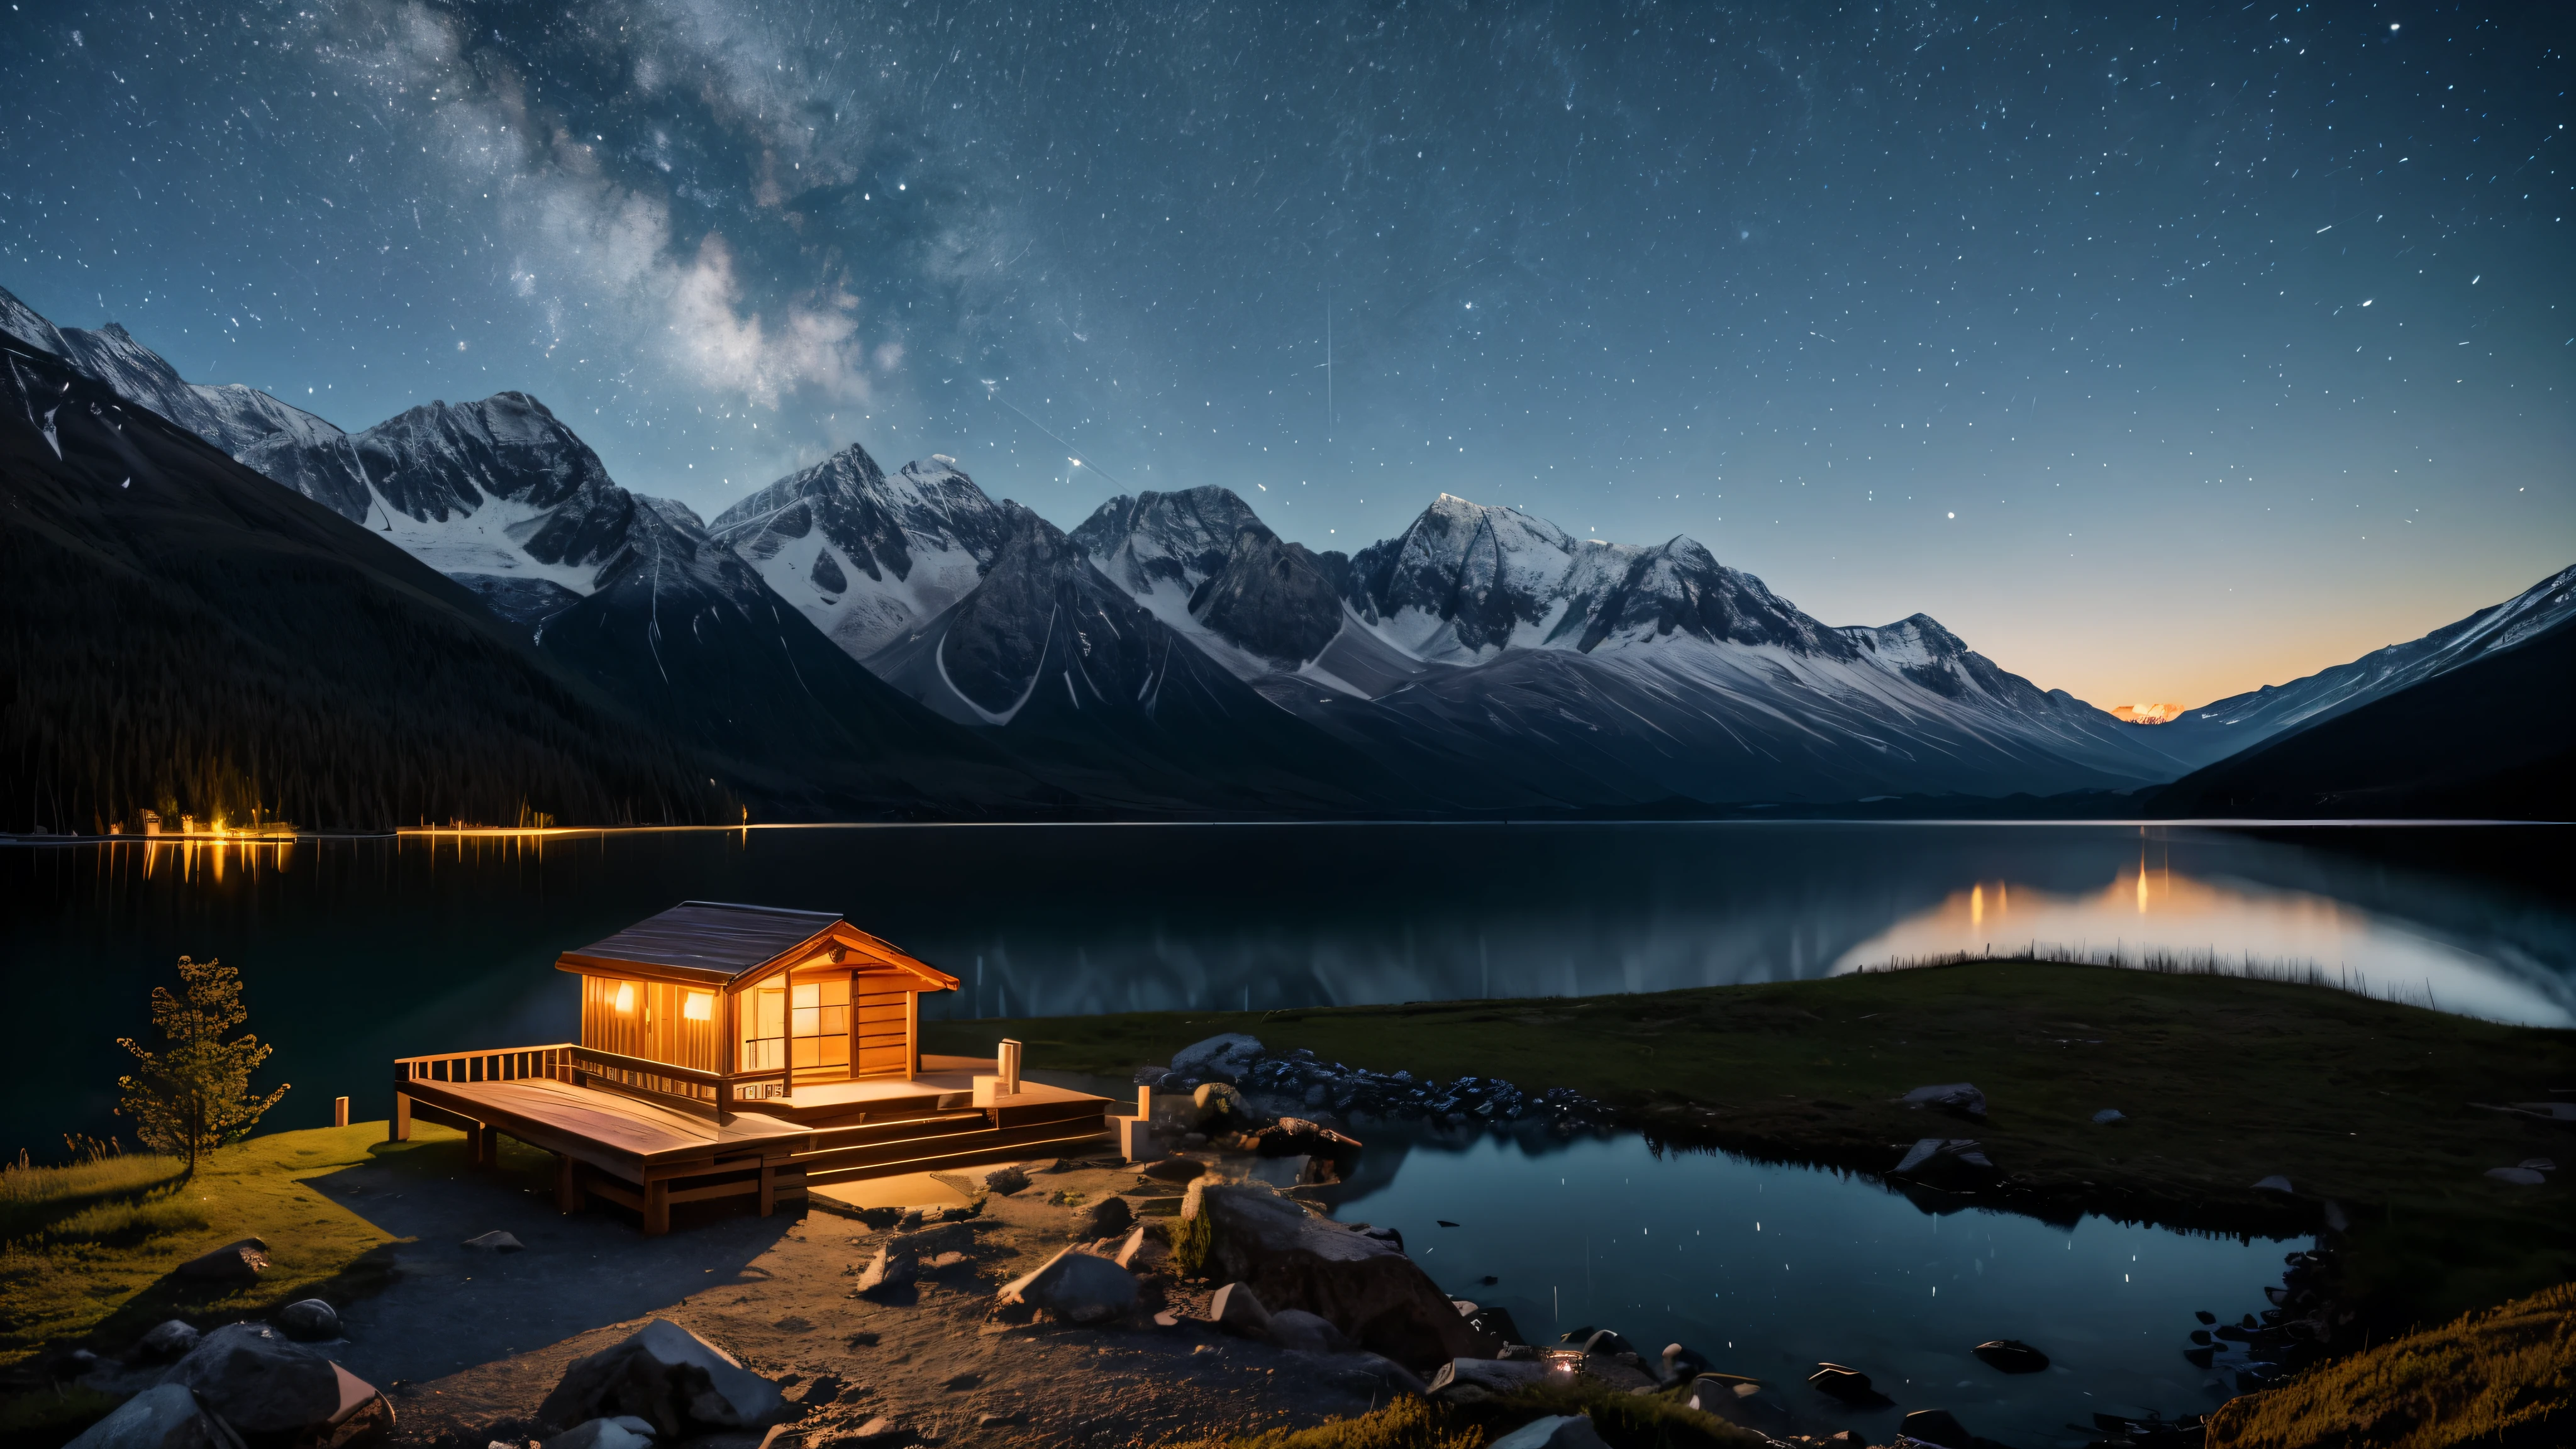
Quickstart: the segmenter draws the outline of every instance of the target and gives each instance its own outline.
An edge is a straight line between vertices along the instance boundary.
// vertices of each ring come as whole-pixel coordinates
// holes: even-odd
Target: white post
[[[1003,1039],[999,1044],[997,1056],[997,1075],[996,1096],[1018,1095],[1020,1082],[1022,1043],[1013,1039]]]

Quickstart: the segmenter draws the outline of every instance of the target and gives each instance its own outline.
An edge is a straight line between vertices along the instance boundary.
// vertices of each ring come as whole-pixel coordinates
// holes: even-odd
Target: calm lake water
[[[2576,912],[2565,892],[2440,869],[2454,842],[2494,853],[2492,832],[2411,835],[2413,867],[2294,839],[2128,826],[1764,824],[1642,825],[855,828],[567,835],[534,840],[411,837],[226,850],[130,844],[0,848],[0,955],[20,1032],[0,1063],[0,1150],[51,1153],[64,1132],[111,1133],[117,1037],[147,1030],[146,996],[180,954],[220,958],[242,970],[254,1029],[278,1048],[265,1079],[296,1084],[271,1125],[317,1126],[343,1093],[361,1118],[383,1114],[393,1056],[563,1040],[575,1034],[576,988],[552,959],[687,897],[835,909],[962,979],[960,992],[924,1000],[929,1015],[967,1017],[1615,992],[1818,976],[1897,958],[2049,944],[2092,953],[2188,952],[2314,967],[2385,993],[2511,1021],[2576,1023]],[[2565,833],[2515,832],[2513,851],[2564,850]]]
[[[1546,1342],[1578,1326],[1615,1327],[1651,1359],[1676,1340],[1702,1351],[1720,1370],[1773,1380],[1803,1433],[1855,1428],[1881,1443],[1910,1409],[1948,1407],[1973,1432],[2019,1446],[2085,1444],[2092,1413],[2206,1413],[2234,1391],[2181,1356],[2199,1308],[2230,1320],[2269,1306],[2260,1289],[2279,1280],[2285,1254],[2314,1244],[2190,1236],[2087,1217],[2070,1229],[1983,1210],[1936,1216],[1873,1184],[1820,1170],[1756,1164],[1718,1154],[1654,1155],[1635,1137],[1536,1146],[1490,1139],[1441,1143],[1377,1125],[1337,1217],[1401,1229],[1409,1253],[1456,1297],[1507,1307],[1524,1334]],[[1820,1360],[1861,1368],[1897,1404],[1875,1412],[1853,1412],[1802,1386]],[[2020,1338],[2051,1356],[2051,1370],[2009,1377],[1975,1360],[1969,1349],[1991,1338]]]

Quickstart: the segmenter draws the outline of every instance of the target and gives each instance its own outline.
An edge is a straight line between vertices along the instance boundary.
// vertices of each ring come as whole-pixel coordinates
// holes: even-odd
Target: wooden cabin
[[[581,977],[580,1045],[719,1078],[700,1092],[720,1114],[750,1101],[795,1097],[797,1087],[867,1078],[913,1078],[921,1073],[919,995],[953,989],[957,980],[830,913],[692,900],[558,958],[557,968]],[[630,1073],[639,1084],[668,1092],[691,1084],[646,1070]]]
[[[1015,1042],[991,1058],[925,1056],[920,1045],[920,995],[955,988],[955,979],[831,913],[692,900],[558,958],[557,968],[578,978],[580,1041],[398,1058],[390,1136],[407,1140],[415,1115],[466,1130],[471,1161],[492,1166],[503,1135],[556,1156],[558,1206],[573,1212],[593,1194],[638,1210],[648,1235],[667,1231],[673,1203],[752,1195],[765,1216],[782,1197],[801,1196],[848,1180],[1098,1147],[1108,1131],[1106,1098],[1019,1079]]]

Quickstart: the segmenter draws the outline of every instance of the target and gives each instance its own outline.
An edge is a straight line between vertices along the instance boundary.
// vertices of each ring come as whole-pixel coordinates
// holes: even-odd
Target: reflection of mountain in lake
[[[2018,954],[2026,951],[2127,964],[2162,958],[2229,972],[2325,979],[2366,994],[2495,1019],[2546,1025],[2576,1025],[2576,993],[2565,976],[2493,941],[2453,942],[2424,922],[2393,920],[2350,899],[2224,877],[2202,878],[2172,869],[2168,852],[2141,850],[2137,859],[2099,889],[2072,892],[2003,878],[1981,880],[1851,948],[1836,969],[1968,953]]]

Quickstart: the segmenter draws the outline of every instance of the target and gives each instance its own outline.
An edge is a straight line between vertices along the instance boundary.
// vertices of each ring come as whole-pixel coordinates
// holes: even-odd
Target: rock
[[[1325,1361],[1333,1366],[1332,1373],[1349,1387],[1366,1389],[1372,1396],[1423,1395],[1428,1387],[1421,1378],[1405,1367],[1377,1354],[1363,1350],[1331,1354]]]
[[[1924,1444],[1938,1446],[1942,1449],[1974,1449],[1975,1440],[1951,1413],[1941,1409],[1923,1409],[1906,1414],[1900,1425],[1900,1434]]]
[[[2094,1114],[2091,1120],[2096,1124],[2109,1125],[2121,1123],[2128,1120],[2125,1114],[2118,1109],[2106,1108]]]
[[[880,1415],[868,1419],[857,1430],[837,1441],[841,1445],[859,1446],[863,1449],[876,1449],[880,1446],[890,1446],[900,1442],[907,1435],[890,1417]]]
[[[2525,1169],[2545,1173],[2554,1172],[2559,1169],[2553,1158],[2529,1158],[2517,1165]]]
[[[1262,1336],[1276,1347],[1314,1353],[1340,1353],[1350,1351],[1354,1346],[1336,1326],[1317,1315],[1299,1309],[1283,1309],[1271,1315]]]
[[[1425,1390],[1425,1397],[1444,1403],[1465,1404],[1480,1402],[1544,1380],[1550,1371],[1547,1362],[1539,1359],[1517,1359],[1513,1360],[1462,1358],[1452,1360],[1438,1370]]]
[[[1548,1416],[1537,1419],[1490,1443],[1489,1449],[1608,1449],[1587,1415]]]
[[[1922,1138],[1909,1148],[1891,1174],[1930,1177],[1955,1175],[1965,1169],[1991,1172],[1992,1163],[1982,1150],[1981,1143],[1974,1139]]]
[[[1661,1356],[1663,1385],[1670,1386],[1686,1380],[1695,1379],[1713,1367],[1704,1356],[1680,1343],[1676,1342],[1667,1346]]]
[[[1624,1354],[1635,1355],[1636,1351],[1631,1343],[1613,1329],[1599,1329],[1586,1335],[1579,1346],[1587,1356],[1596,1354],[1610,1356]]]
[[[1954,1083],[1941,1085],[1918,1087],[1895,1101],[1911,1108],[1937,1107],[1966,1117],[1982,1119],[1987,1115],[1986,1101],[1981,1091],[1971,1083]]]
[[[1132,1085],[1147,1086],[1158,1085],[1173,1074],[1168,1067],[1148,1065],[1137,1068],[1132,1078]]]
[[[1785,1430],[1792,1418],[1788,1404],[1760,1380],[1731,1374],[1704,1373],[1695,1378],[1686,1400],[1690,1407],[1767,1434]]]
[[[1209,1320],[1222,1331],[1243,1336],[1259,1337],[1269,1324],[1271,1314],[1249,1287],[1239,1282],[1231,1282],[1219,1288],[1210,1300]]]
[[[1050,1312],[1059,1318],[1072,1323],[1095,1323],[1119,1316],[1134,1308],[1139,1294],[1134,1276],[1111,1260],[1067,1247],[1037,1269],[1003,1286],[996,1298],[1003,1304],[1021,1304]]]
[[[1201,1212],[1210,1218],[1210,1275],[1248,1283],[1273,1312],[1292,1307],[1319,1315],[1362,1346],[1405,1365],[1429,1367],[1460,1357],[1488,1357],[1501,1345],[1469,1324],[1430,1279],[1392,1244],[1311,1215],[1300,1204],[1259,1186],[1200,1182],[1183,1203],[1184,1219]]]
[[[2543,1185],[2547,1180],[2545,1175],[2537,1170],[2518,1166],[2493,1168],[2486,1171],[2485,1176],[2498,1181],[2518,1185]]]
[[[546,1424],[574,1424],[597,1417],[636,1416],[652,1426],[656,1438],[669,1441],[700,1431],[755,1428],[780,1416],[785,1403],[777,1386],[688,1330],[666,1320],[655,1319],[621,1341],[572,1362],[536,1414]]]
[[[1226,1033],[1194,1043],[1174,1054],[1169,1067],[1170,1075],[1194,1075],[1205,1080],[1218,1071],[1230,1077],[1240,1075],[1264,1050],[1258,1039],[1243,1033]]]
[[[239,1449],[239,1440],[204,1412],[191,1390],[172,1383],[144,1389],[70,1441],[69,1449]]]
[[[1993,1340],[1977,1344],[1971,1352],[1987,1365],[2005,1373],[2024,1374],[2043,1372],[2050,1367],[2050,1360],[2044,1353],[2018,1340]]]
[[[217,1248],[179,1265],[174,1271],[178,1277],[201,1281],[238,1284],[256,1282],[259,1273],[268,1267],[267,1246],[260,1238],[251,1237]]]
[[[1133,1228],[1135,1219],[1132,1207],[1123,1197],[1109,1195],[1076,1211],[1072,1235],[1076,1240],[1089,1241],[1126,1234]]]
[[[1463,1315],[1476,1330],[1505,1344],[1528,1343],[1506,1307],[1498,1305],[1482,1305]]]
[[[860,1272],[853,1292],[864,1294],[897,1288],[911,1283],[918,1277],[920,1266],[918,1256],[892,1241],[880,1247]]]
[[[524,1245],[511,1232],[494,1230],[464,1241],[460,1246],[467,1248],[498,1253],[515,1253],[523,1250]]]
[[[2295,1190],[2290,1180],[2284,1175],[2275,1174],[2263,1178],[2252,1184],[2252,1189],[2287,1194],[2293,1194]]]
[[[392,1428],[393,1413],[376,1389],[333,1362],[262,1325],[238,1323],[216,1329],[165,1373],[160,1382],[193,1391],[199,1403],[251,1445],[338,1446]]]
[[[341,1325],[336,1309],[326,1301],[318,1299],[304,1299],[287,1304],[273,1315],[273,1321],[288,1338],[303,1342],[327,1342],[340,1337]]]
[[[1132,1272],[1143,1272],[1155,1267],[1168,1257],[1168,1244],[1164,1238],[1140,1224],[1132,1229],[1111,1260]]]
[[[1586,1353],[1579,1361],[1578,1372],[1620,1392],[1645,1393],[1658,1388],[1656,1377],[1644,1368],[1641,1359],[1633,1353],[1608,1354]]]
[[[201,1336],[199,1330],[182,1320],[172,1319],[163,1322],[144,1334],[137,1344],[133,1356],[138,1363],[167,1364],[183,1357],[199,1343]]]
[[[889,1245],[923,1260],[951,1252],[966,1252],[974,1246],[973,1227],[967,1221],[952,1221],[931,1225],[897,1235],[889,1240]]]
[[[1157,1181],[1187,1183],[1205,1174],[1208,1165],[1199,1159],[1175,1156],[1141,1165],[1137,1170],[1141,1176]]]
[[[1029,1174],[1020,1166],[1013,1163],[995,1166],[965,1169],[956,1172],[934,1174],[938,1179],[958,1186],[970,1196],[982,1191],[1006,1197],[1029,1187]]]
[[[1230,1124],[1241,1122],[1249,1114],[1241,1096],[1232,1086],[1219,1082],[1208,1082],[1197,1088],[1191,1097],[1195,1124],[1203,1132],[1213,1135],[1230,1130]]]
[[[1404,1252],[1404,1241],[1400,1230],[1392,1227],[1370,1227],[1363,1225],[1360,1229],[1361,1235],[1390,1245],[1399,1255]]]
[[[1820,1392],[1853,1407],[1884,1407],[1892,1401],[1876,1390],[1866,1374],[1837,1364],[1821,1363],[1816,1373],[1809,1376],[1808,1383]]]
[[[656,1442],[650,1433],[640,1433],[627,1426],[646,1422],[636,1415],[617,1418],[597,1418],[589,1420],[543,1443],[542,1449],[648,1449]]]

